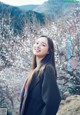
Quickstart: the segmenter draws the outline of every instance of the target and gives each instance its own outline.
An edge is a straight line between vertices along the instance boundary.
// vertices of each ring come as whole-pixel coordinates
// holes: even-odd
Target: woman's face
[[[36,40],[34,45],[33,46],[33,54],[37,56],[37,57],[41,57],[41,58],[47,55],[45,54],[48,54],[48,48],[49,50],[48,41],[46,37],[41,37]]]

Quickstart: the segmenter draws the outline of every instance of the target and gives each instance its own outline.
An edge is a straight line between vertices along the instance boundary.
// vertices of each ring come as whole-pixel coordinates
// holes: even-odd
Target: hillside
[[[24,26],[26,26],[24,25],[28,23],[28,22],[32,24],[35,23],[34,21],[35,19],[37,24],[38,23],[40,23],[40,25],[44,25],[45,21],[45,17],[44,14],[35,12],[36,11],[30,11],[30,10],[26,12],[25,12],[21,10],[17,7],[10,6],[2,3],[1,1],[0,4],[0,20],[3,20],[3,23],[7,24],[5,25],[10,25],[10,29],[13,29],[13,31],[15,35],[20,34],[22,34]]]
[[[18,8],[19,8],[23,11],[33,10],[34,9],[40,5],[21,5],[23,6],[18,6]]]
[[[78,2],[70,2],[66,0],[47,0],[49,1],[45,2],[41,5],[34,9],[34,11],[41,13],[45,13],[44,14],[49,16],[51,19],[55,19],[60,17],[64,14],[65,16],[65,11],[68,10],[69,11],[74,8],[80,7],[80,3]]]

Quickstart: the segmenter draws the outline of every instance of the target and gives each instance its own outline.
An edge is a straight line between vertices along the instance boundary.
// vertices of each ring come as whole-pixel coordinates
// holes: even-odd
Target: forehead
[[[42,42],[48,44],[48,41],[46,37],[40,37],[39,39],[38,37],[36,41]]]

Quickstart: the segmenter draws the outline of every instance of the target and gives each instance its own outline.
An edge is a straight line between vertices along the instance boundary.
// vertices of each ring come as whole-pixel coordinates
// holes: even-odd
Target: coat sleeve
[[[60,104],[61,99],[59,91],[55,77],[55,73],[53,67],[50,65],[49,65],[45,68],[44,72],[44,76],[42,86],[42,98],[45,104],[45,105],[42,111],[41,115],[56,115],[57,112]]]

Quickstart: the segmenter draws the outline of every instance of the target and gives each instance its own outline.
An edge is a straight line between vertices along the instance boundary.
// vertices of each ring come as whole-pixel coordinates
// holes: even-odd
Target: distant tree
[[[13,106],[13,100],[11,95],[10,94],[9,88],[8,85],[7,85],[5,80],[1,80],[0,78],[0,107],[4,107],[11,108],[12,110]]]

